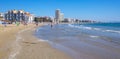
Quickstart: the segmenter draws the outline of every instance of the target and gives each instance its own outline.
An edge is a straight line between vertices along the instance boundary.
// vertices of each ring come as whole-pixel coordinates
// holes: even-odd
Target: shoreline
[[[40,40],[33,35],[34,31],[38,28],[34,26],[29,27],[31,26],[28,26],[28,28],[24,28],[24,29],[22,28],[18,30],[15,32],[13,30],[14,34],[14,35],[9,36],[13,39],[11,40],[10,40],[5,37],[2,38],[5,43],[4,44],[0,42],[2,46],[3,44],[4,48],[3,46],[3,49],[9,48],[7,50],[3,51],[3,53],[1,53],[0,52],[0,56],[1,54],[0,59],[70,59],[72,58],[63,52],[59,50],[54,48],[48,43]],[[7,46],[4,46],[5,44],[8,43],[9,42],[11,43],[7,44]],[[2,50],[1,48],[0,51],[1,52],[2,52]],[[10,35],[11,33],[10,34],[6,33],[4,33]],[[40,26],[42,25],[44,24],[40,24]],[[8,41],[6,42],[6,39]],[[3,54],[4,52],[6,54]],[[0,47],[2,48],[1,46]],[[9,57],[6,57],[7,56]]]

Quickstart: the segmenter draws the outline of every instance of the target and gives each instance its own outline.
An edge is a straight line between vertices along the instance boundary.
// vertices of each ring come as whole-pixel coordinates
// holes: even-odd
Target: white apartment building
[[[21,21],[32,22],[34,19],[33,15],[29,14],[31,13],[26,12],[23,10],[11,10],[7,12],[6,12],[4,17],[6,21],[7,20],[8,20],[12,22],[18,21],[21,22]]]
[[[55,12],[55,20],[57,23],[63,21],[64,19],[64,14],[60,12],[60,9],[57,9]]]

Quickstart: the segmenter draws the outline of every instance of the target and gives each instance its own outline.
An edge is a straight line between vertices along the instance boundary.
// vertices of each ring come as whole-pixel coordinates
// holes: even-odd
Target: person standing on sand
[[[38,22],[35,22],[36,26],[38,26]]]
[[[7,27],[7,23],[4,21],[3,23],[4,27]]]
[[[38,22],[40,22],[36,19],[33,21],[35,21],[35,25],[38,26]]]

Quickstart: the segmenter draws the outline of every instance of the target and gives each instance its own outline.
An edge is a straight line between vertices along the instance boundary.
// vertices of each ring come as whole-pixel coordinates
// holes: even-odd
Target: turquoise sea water
[[[93,24],[57,24],[53,26],[53,27],[52,29],[50,25],[48,25],[44,26],[37,29],[35,33],[35,36],[39,38],[44,40],[45,41],[49,42],[53,47],[63,51],[67,53],[68,54],[74,58],[72,59],[120,59],[120,23],[93,23],[95,24],[91,23]]]
[[[120,23],[93,23],[91,24],[82,24],[83,26],[96,28],[107,29],[105,30],[109,29],[107,30],[113,30],[118,31],[116,30],[120,31]],[[81,24],[72,24],[78,26]]]
[[[120,44],[120,23],[94,23],[92,24],[69,24],[69,26],[80,29],[80,31],[81,31],[86,34],[95,36],[101,38],[106,38],[107,41],[107,39]]]

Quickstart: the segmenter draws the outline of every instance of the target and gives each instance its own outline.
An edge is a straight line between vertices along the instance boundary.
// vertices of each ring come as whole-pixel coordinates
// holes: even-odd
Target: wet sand
[[[9,26],[1,30],[0,31],[0,59],[71,59],[71,57],[70,57],[63,52],[54,48],[53,48],[46,42],[36,38],[33,34],[36,28],[33,24],[31,25],[25,26],[21,25],[18,27],[14,25]],[[2,26],[1,27],[2,29]]]

